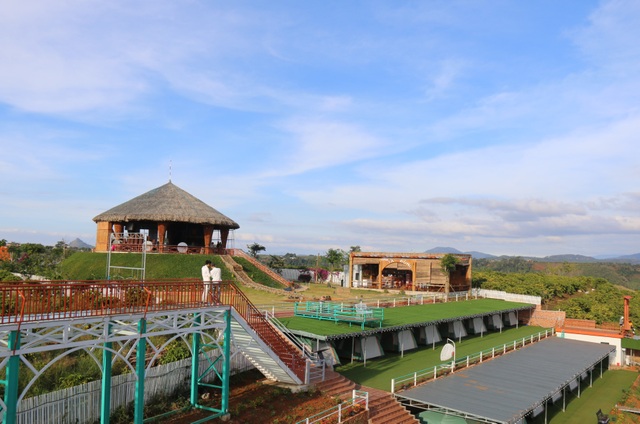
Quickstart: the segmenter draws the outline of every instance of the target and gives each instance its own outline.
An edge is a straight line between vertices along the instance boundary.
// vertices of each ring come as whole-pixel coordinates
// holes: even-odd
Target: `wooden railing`
[[[107,280],[26,282],[21,284],[12,284],[0,285],[0,325],[21,324],[25,323],[127,314],[145,314],[157,312],[201,308],[209,303],[203,301],[203,282],[196,279],[186,280],[149,281],[144,282]],[[304,382],[306,360],[302,353],[287,341],[286,337],[276,330],[240,289],[231,282],[222,282],[216,289],[213,294],[221,304],[233,307],[246,321],[272,351]]]
[[[0,285],[0,325],[5,324],[68,319],[82,317],[144,313],[202,307],[203,281],[194,280],[175,280],[144,282],[121,280],[51,281]]]
[[[116,240],[119,242],[112,244],[111,248],[112,252],[127,252],[140,253],[144,250],[148,253],[165,253],[188,254],[210,254],[221,255],[230,254],[228,253],[234,249],[227,249],[220,247],[208,247],[196,245],[165,245],[167,244],[160,245],[151,241],[141,242],[138,240],[131,241],[123,240]]]

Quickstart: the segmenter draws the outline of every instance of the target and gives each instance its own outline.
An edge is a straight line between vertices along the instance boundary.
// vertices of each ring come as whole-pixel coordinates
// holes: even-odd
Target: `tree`
[[[271,255],[270,258],[268,266],[276,272],[281,275],[282,274],[282,270],[285,266],[285,262],[283,258],[279,256],[275,255]]]
[[[265,247],[261,245],[256,242],[252,243],[254,244],[248,245],[247,246],[249,252],[252,257],[257,258],[259,252],[261,251],[265,251],[266,249]]]
[[[327,261],[331,266],[331,270],[335,270],[336,267],[339,267],[345,262],[346,254],[343,250],[339,249],[330,249],[326,252],[325,257]]]
[[[455,270],[456,266],[459,262],[457,257],[452,254],[445,254],[441,260],[441,267],[446,274],[447,286],[446,290],[448,294],[449,291],[450,279],[450,275],[451,271]]]
[[[351,246],[350,248],[350,252],[361,252],[361,247],[358,245],[354,245],[356,246]]]
[[[448,273],[449,273],[454,270],[455,270],[456,266],[459,262],[457,257],[456,257],[452,254],[447,254],[442,257],[441,262],[441,268]]]

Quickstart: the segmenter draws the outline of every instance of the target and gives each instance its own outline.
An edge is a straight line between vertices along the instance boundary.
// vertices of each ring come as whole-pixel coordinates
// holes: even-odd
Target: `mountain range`
[[[540,262],[579,262],[583,263],[592,262],[616,262],[623,263],[640,264],[640,253],[629,255],[613,256],[602,256],[598,258],[588,256],[573,254],[568,254],[554,255],[543,257],[522,257],[522,258]],[[486,253],[475,251],[471,251],[463,252],[457,249],[450,247],[436,247],[425,251],[425,253],[442,253],[465,254],[470,254],[475,259],[496,259],[510,257],[507,255],[498,256]]]

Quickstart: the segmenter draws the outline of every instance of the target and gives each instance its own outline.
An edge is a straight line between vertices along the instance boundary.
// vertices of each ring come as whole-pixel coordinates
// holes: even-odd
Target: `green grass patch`
[[[227,270],[219,256],[205,255],[153,254],[146,254],[146,281],[159,280],[194,278],[201,278],[201,268],[208,258],[218,267],[222,269],[222,280],[233,280],[233,274]],[[64,279],[75,280],[98,280],[105,279],[107,274],[107,253],[79,252],[72,255],[60,264],[60,271]],[[138,253],[112,253],[111,258],[111,266],[142,267],[142,255]],[[133,274],[128,270],[112,270],[112,278],[128,278]]]
[[[439,357],[443,343],[439,343],[435,349],[422,346],[418,349],[409,352],[405,352],[403,357],[400,353],[385,353],[384,357],[367,360],[366,365],[362,362],[356,362],[340,366],[335,370],[355,382],[363,385],[389,391],[392,379],[422,370],[432,368],[443,363]],[[544,328],[532,326],[523,326],[518,328],[507,329],[502,332],[485,333],[484,337],[478,336],[470,336],[463,338],[461,342],[456,342],[456,356],[457,360],[494,347],[502,346],[506,343],[511,343],[515,340],[521,340],[545,331]]]
[[[526,306],[534,306],[526,304],[493,299],[478,299],[476,300],[419,305],[415,305],[384,309],[384,316],[383,327],[391,327],[403,325],[438,321],[461,317],[511,310]],[[298,317],[280,318],[280,320],[287,328],[323,336],[327,336],[352,333],[361,331],[359,326],[351,326],[347,323],[317,320],[312,318]]]
[[[253,264],[244,258],[235,256],[237,257],[233,257],[234,261],[235,261],[242,266],[245,273],[255,282],[269,287],[281,289],[285,287],[284,285],[277,281],[273,279]]]
[[[548,412],[549,424],[597,423],[596,412],[600,409],[607,414],[623,399],[625,391],[629,389],[638,376],[638,372],[623,370],[609,370],[604,372],[602,378],[594,379],[592,388],[588,386],[588,381],[582,384],[580,398],[577,397],[577,391],[568,394],[566,398],[566,405],[565,412],[562,412],[562,399],[555,405],[550,405]],[[544,424],[544,412],[534,420],[528,421],[532,424]]]

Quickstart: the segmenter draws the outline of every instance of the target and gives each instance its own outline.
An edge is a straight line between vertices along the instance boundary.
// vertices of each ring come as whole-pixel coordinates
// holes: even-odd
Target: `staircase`
[[[413,423],[418,424],[421,422],[416,418],[401,404],[396,400],[394,396],[387,392],[371,388],[361,388],[369,393],[369,401],[370,415],[369,424],[405,424]]]
[[[338,373],[333,371],[327,371],[325,380],[317,384],[316,383],[316,388],[322,392],[326,397],[337,397],[343,399],[350,398],[353,390],[357,390],[358,386],[352,381]]]
[[[251,263],[274,280],[280,282],[284,287],[288,287],[292,285],[292,282],[284,278],[270,268],[266,266],[258,260],[240,249],[233,249],[233,256],[237,256],[243,258]]]
[[[242,353],[267,379],[284,383],[297,385],[304,384],[304,381],[291,370],[282,360],[262,339],[247,323],[236,311],[232,309],[232,319],[231,324],[232,340],[234,344]]]
[[[285,336],[272,325],[267,319],[250,301],[242,291],[232,284],[224,284],[219,287],[220,291],[219,296],[221,304],[232,306],[231,311],[232,319],[231,324],[232,340],[245,357],[269,379],[291,384],[305,384],[307,379],[308,360],[303,351],[299,349]]]
[[[366,391],[369,393],[369,424],[420,424],[419,420],[415,418],[412,414],[389,393],[376,389],[358,385],[352,381],[334,371],[327,371],[327,376],[325,380],[315,386],[326,396],[335,397],[345,400],[350,398],[354,389]]]

